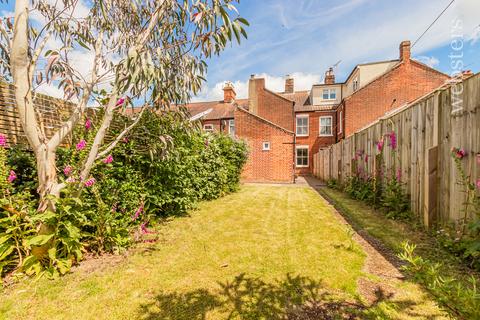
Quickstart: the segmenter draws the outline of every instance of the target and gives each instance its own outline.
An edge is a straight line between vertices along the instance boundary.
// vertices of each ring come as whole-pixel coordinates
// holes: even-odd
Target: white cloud
[[[433,56],[417,56],[413,58],[431,67],[434,67],[439,64],[440,61],[435,57]]]
[[[192,101],[219,101],[223,99],[223,88],[225,81],[215,83],[213,86],[204,86],[200,94],[193,98]],[[308,74],[297,72],[290,75],[294,79],[295,91],[310,90],[313,84],[320,83],[321,79],[321,76],[317,74]],[[271,75],[264,73],[255,75],[256,78],[265,78],[265,87],[275,92],[284,92],[285,77]],[[248,98],[248,79],[244,81],[237,80],[233,83],[238,99]]]

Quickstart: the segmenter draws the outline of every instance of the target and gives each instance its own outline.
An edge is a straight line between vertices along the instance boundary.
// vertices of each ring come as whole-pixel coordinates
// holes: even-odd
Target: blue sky
[[[239,97],[246,97],[248,77],[252,74],[265,77],[267,88],[278,91],[283,90],[284,75],[291,74],[295,79],[296,90],[309,89],[312,84],[321,82],[326,69],[341,59],[341,64],[335,69],[337,81],[343,81],[356,64],[398,58],[398,45],[403,40],[411,40],[412,44],[451,0],[263,0],[242,0],[237,7],[241,15],[251,23],[248,29],[249,38],[240,45],[232,45],[220,56],[210,60],[207,81],[202,92],[195,100],[221,99],[223,95],[222,88],[224,81],[233,81]],[[456,0],[453,4],[412,50],[413,57],[446,73],[453,73],[452,60],[449,56],[452,52],[451,41],[455,39],[462,41],[461,59],[464,67],[478,73],[480,65],[480,0]],[[13,10],[14,0],[7,4],[0,3],[0,15],[9,15]],[[454,21],[461,21],[460,28],[454,26]],[[79,0],[86,6],[87,0]]]

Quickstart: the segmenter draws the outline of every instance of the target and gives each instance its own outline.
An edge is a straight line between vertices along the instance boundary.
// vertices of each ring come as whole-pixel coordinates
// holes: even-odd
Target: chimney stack
[[[285,79],[285,93],[294,93],[294,78],[289,75],[287,75]]]
[[[402,41],[400,44],[399,50],[400,52],[400,60],[403,61],[409,61],[411,56],[411,45],[410,41]]]
[[[254,114],[258,114],[259,97],[261,92],[264,90],[265,86],[265,79],[263,78],[255,78],[253,74],[249,81],[249,89],[248,93],[249,105],[249,111]]]
[[[333,67],[331,67],[326,71],[325,76],[324,84],[335,84],[335,77],[333,69]]]
[[[226,81],[224,87],[223,86],[224,96],[224,102],[226,103],[230,103],[234,101],[236,97],[236,93],[233,86],[232,82],[228,81]]]

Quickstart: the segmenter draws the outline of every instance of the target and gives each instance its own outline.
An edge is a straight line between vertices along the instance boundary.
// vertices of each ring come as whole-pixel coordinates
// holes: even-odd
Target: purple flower
[[[115,107],[116,105],[116,107],[121,105],[125,102],[125,98],[123,97],[119,99],[118,98],[118,102],[117,100]]]
[[[109,164],[113,162],[113,157],[112,155],[108,155],[103,161],[105,164]]]
[[[395,150],[397,146],[397,139],[396,135],[394,131],[393,131],[389,134],[390,142],[390,146],[391,146],[393,150]]]
[[[87,118],[85,124],[85,129],[88,130],[91,128],[92,124],[91,120]]]
[[[143,212],[144,206],[143,202],[142,202],[134,214],[133,218],[132,216],[132,221],[135,221],[140,215]]]
[[[7,137],[5,135],[1,134],[0,135],[0,147],[6,147],[7,145]]]
[[[377,142],[377,150],[380,152],[382,152],[384,144],[384,139],[382,138],[381,140]]]
[[[9,175],[7,179],[9,183],[11,183],[17,178],[16,173],[12,170],[10,170]]]
[[[77,142],[76,149],[78,151],[82,150],[84,149],[86,145],[86,142],[83,138],[78,144]]]
[[[84,184],[86,187],[90,187],[94,185],[96,181],[95,178],[91,177],[93,178],[90,178],[84,182]]]
[[[68,176],[72,173],[73,169],[72,166],[68,165],[64,167],[63,171],[66,176]]]

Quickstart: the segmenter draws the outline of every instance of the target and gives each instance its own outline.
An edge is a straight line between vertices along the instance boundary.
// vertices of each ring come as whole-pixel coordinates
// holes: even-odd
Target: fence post
[[[438,170],[438,146],[436,146],[428,149],[425,155],[425,182],[424,189],[425,198],[423,212],[423,221],[424,225],[427,229],[432,226],[436,216],[437,206],[437,194],[438,178],[437,174]]]

